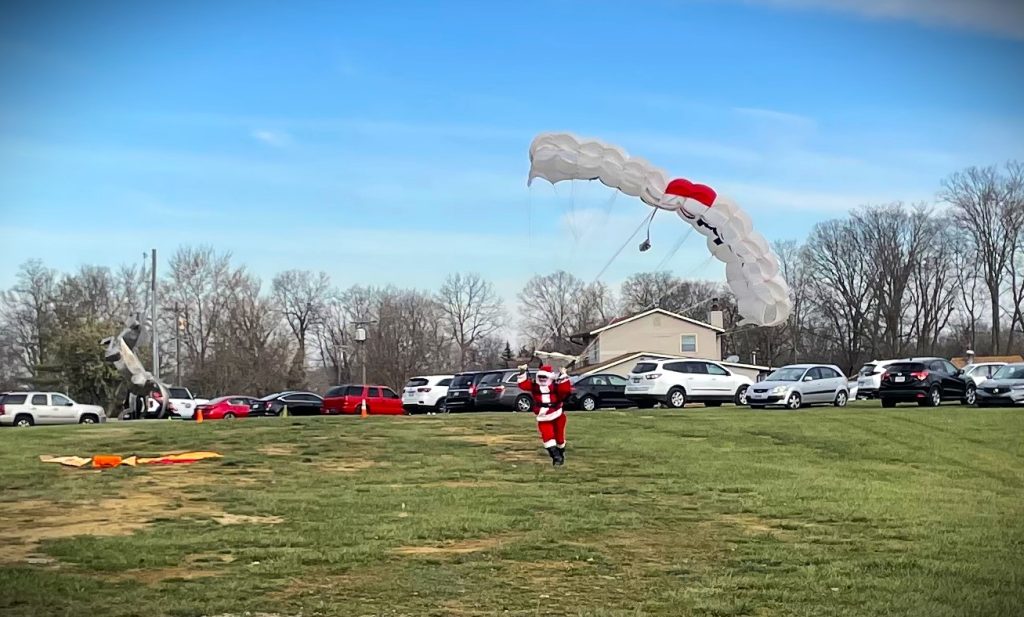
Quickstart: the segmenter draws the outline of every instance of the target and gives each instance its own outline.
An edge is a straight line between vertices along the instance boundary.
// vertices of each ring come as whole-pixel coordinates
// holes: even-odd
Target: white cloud
[[[871,18],[907,20],[930,26],[947,26],[999,35],[1017,39],[1024,39],[1024,3],[1019,0],[747,0],[748,3],[762,4],[786,8],[807,9],[824,9],[856,14]]]
[[[275,131],[264,129],[257,129],[250,134],[255,139],[267,145],[279,148],[286,147],[292,143],[292,138],[288,133],[281,131]]]

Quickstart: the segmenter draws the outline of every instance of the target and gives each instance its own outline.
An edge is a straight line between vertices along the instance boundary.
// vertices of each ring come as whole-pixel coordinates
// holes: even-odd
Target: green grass
[[[114,423],[103,426],[0,430],[0,614],[7,616],[177,616],[267,614],[278,615],[582,615],[608,617],[707,615],[1007,615],[1024,615],[1024,414],[1019,410],[879,408],[868,403],[843,410],[757,411],[730,408],[577,413],[569,417],[567,467],[555,470],[540,447],[532,417],[520,414],[262,420],[196,423]],[[177,468],[70,469],[38,462],[38,454],[155,453],[214,448],[225,458]]]

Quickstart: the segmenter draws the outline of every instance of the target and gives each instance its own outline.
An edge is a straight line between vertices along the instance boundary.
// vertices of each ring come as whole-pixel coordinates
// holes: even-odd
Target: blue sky
[[[941,178],[964,167],[1024,158],[1024,3],[1010,1],[817,0],[565,2],[173,2],[164,4],[129,2],[6,2],[0,12],[0,219],[0,287],[11,286],[18,263],[36,256],[65,271],[84,263],[112,265],[137,260],[154,246],[165,256],[182,243],[212,243],[266,279],[288,267],[327,271],[339,286],[367,283],[435,288],[451,270],[479,271],[510,297],[532,275],[563,267],[589,281],[648,211],[637,201],[585,183],[526,187],[528,143],[540,131],[569,131],[614,142],[679,176],[710,184],[738,201],[767,239],[802,239],[813,225],[862,204],[933,200]],[[634,242],[602,280],[615,285],[630,272],[655,268],[689,226],[668,215],[653,224],[654,250],[639,255]],[[681,275],[716,278],[722,273],[694,234],[665,266]]]

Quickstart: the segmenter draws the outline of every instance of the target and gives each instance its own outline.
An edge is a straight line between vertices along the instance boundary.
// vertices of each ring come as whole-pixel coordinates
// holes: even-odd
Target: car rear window
[[[448,378],[441,380],[437,385],[440,387],[445,387],[449,386],[452,382],[452,378]]]
[[[864,377],[871,376],[874,372],[876,368],[876,364],[866,364],[859,370],[859,375]]]
[[[23,394],[8,394],[3,399],[3,404],[8,405],[21,405],[25,404],[27,396]]]
[[[635,365],[631,372],[639,374],[642,373],[648,373],[653,371],[657,369],[657,363],[642,363]]]
[[[169,393],[171,398],[187,399],[191,397],[187,389],[183,388],[170,388]]]
[[[887,369],[890,372],[913,372],[922,371],[926,369],[925,365],[920,362],[903,362],[899,363],[895,363],[888,366]]]
[[[424,386],[430,382],[426,379],[422,378],[415,378],[409,380],[405,385],[406,388],[414,388]]]
[[[474,379],[474,375],[461,375],[455,377],[452,381],[451,386],[452,388],[467,387],[472,384]]]
[[[493,385],[501,382],[503,373],[491,373],[483,376],[477,384],[481,386]]]

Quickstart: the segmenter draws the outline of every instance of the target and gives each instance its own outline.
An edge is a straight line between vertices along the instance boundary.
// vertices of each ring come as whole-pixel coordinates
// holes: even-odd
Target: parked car
[[[762,409],[768,406],[784,406],[790,409],[797,409],[817,404],[829,404],[839,407],[845,407],[849,399],[849,382],[840,369],[833,365],[809,364],[797,364],[783,367],[768,375],[764,381],[755,384],[750,388],[747,399],[751,408]]]
[[[206,403],[196,405],[192,417],[194,418],[196,413],[201,412],[204,420],[211,420],[243,418],[249,415],[253,403],[257,402],[256,398],[244,396],[225,396],[216,398]]]
[[[445,400],[445,411],[449,413],[472,411],[474,406],[474,396],[476,392],[476,383],[483,374],[478,372],[464,372],[455,375],[448,389]]]
[[[963,371],[965,376],[973,381],[976,386],[980,386],[984,382],[990,378],[1000,369],[1007,364],[1004,362],[985,362],[987,363],[969,364],[964,367]]]
[[[530,393],[518,387],[519,369],[500,369],[478,373],[475,383],[475,388],[473,398],[473,410],[508,410],[522,412],[528,412],[532,410],[533,400]],[[536,370],[530,370],[527,374],[531,377],[536,374]]]
[[[631,407],[634,403],[626,397],[625,390],[629,381],[620,375],[608,373],[591,375],[580,378],[574,382],[573,391],[568,401],[568,406],[573,409],[581,409],[585,411],[592,411],[599,408],[613,407],[614,408]]]
[[[625,396],[643,409],[661,403],[674,408],[681,408],[689,402],[702,402],[707,406],[717,406],[727,402],[743,405],[747,400],[747,392],[752,383],[751,379],[743,375],[737,374],[712,361],[686,359],[682,360],[665,360],[640,362],[632,369],[629,383],[625,389]]]
[[[883,407],[890,408],[901,402],[915,402],[923,406],[938,406],[944,401],[957,400],[967,405],[974,405],[976,397],[976,385],[964,376],[962,371],[953,366],[949,361],[939,358],[915,358],[899,361],[889,365],[882,376],[879,396]]]
[[[977,406],[984,407],[998,405],[1013,405],[1024,404],[1024,363],[1005,364],[989,379],[984,382],[977,390]]]
[[[168,389],[170,400],[170,411],[172,415],[179,418],[188,419],[192,418],[197,405],[208,403],[207,399],[195,397],[187,387],[171,386]],[[150,409],[151,413],[155,410]]]
[[[67,424],[92,424],[106,422],[106,416],[103,407],[77,403],[64,394],[47,392],[16,392],[3,395],[0,399],[0,425],[7,426],[27,427],[34,425]]]
[[[858,373],[858,385],[856,398],[860,399],[870,399],[877,398],[881,382],[881,378],[886,368],[897,360],[877,360],[864,364]]]
[[[431,376],[418,376],[412,378],[405,384],[402,395],[402,406],[409,414],[420,413],[432,413],[443,412],[446,395],[454,376],[450,375],[435,375]]]
[[[279,416],[286,406],[290,415],[319,415],[324,400],[315,393],[305,392],[287,391],[269,395],[253,402],[250,406],[249,417]]]
[[[342,385],[329,389],[323,400],[322,414],[326,415],[349,414],[361,414],[361,404],[365,399],[368,414],[379,415],[404,415],[404,411],[401,398],[392,390],[386,386],[374,385]]]

